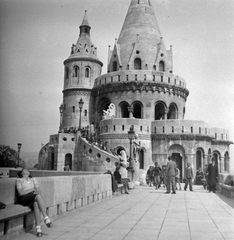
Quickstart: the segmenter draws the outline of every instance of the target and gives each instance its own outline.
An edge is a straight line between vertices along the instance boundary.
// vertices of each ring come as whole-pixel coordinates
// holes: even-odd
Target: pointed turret
[[[166,59],[167,53],[166,48],[162,48],[164,45],[161,34],[155,14],[154,10],[149,0],[132,0],[129,8],[121,31],[118,39],[117,44],[120,50],[120,59],[122,66],[122,70],[129,69],[134,69],[135,64],[134,62],[136,58],[141,64],[141,69],[149,69],[155,70],[155,62],[163,60],[166,67],[164,71],[170,71],[167,58]],[[163,59],[156,59],[158,54],[159,49],[157,48],[161,45],[161,50],[164,57]]]

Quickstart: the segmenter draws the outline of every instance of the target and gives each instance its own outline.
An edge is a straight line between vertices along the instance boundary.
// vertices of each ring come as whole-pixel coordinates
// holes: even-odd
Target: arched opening
[[[165,70],[165,65],[164,61],[160,61],[159,64],[159,71],[160,71],[164,72]]]
[[[65,157],[65,166],[68,165],[71,171],[72,169],[72,154],[66,154]]]
[[[172,156],[172,159],[176,164],[178,168],[180,171],[180,183],[182,179],[182,168],[183,170],[182,163],[182,158],[180,154],[181,153],[172,153],[171,158]]]
[[[90,69],[91,68],[87,67],[85,69],[85,77],[88,78],[90,77]]]
[[[196,170],[199,170],[197,169],[202,168],[202,152],[199,150],[197,150],[196,153]]]
[[[78,77],[79,70],[78,66],[74,66],[73,71],[73,77]]]
[[[219,172],[221,172],[221,162],[220,153],[218,152],[213,152],[213,158],[215,159],[215,163],[218,167],[219,168]]]
[[[169,109],[169,111],[167,115],[167,119],[177,119],[178,118],[177,113],[177,108],[175,104],[170,104]]]
[[[141,119],[142,117],[142,104],[138,102],[137,102],[133,104],[133,117],[136,118]]]
[[[144,169],[144,152],[142,148],[139,153],[139,169]]]
[[[224,171],[229,172],[229,156],[228,152],[225,152],[224,159]]]
[[[165,119],[165,104],[164,104],[161,102],[160,102],[156,104],[155,107],[155,120],[160,120]]]
[[[170,146],[168,150],[168,155],[172,157],[172,159],[177,165],[180,171],[180,175],[181,183],[183,178],[184,180],[184,174],[186,166],[185,154],[185,150],[184,149],[181,145],[177,144],[174,144]]]
[[[141,70],[141,59],[140,58],[136,58],[134,61],[134,69],[137,70]]]
[[[113,71],[117,71],[117,62],[115,60],[113,63]]]
[[[120,105],[120,110],[121,118],[129,118],[129,113],[128,109],[129,105],[127,102],[122,102]]]

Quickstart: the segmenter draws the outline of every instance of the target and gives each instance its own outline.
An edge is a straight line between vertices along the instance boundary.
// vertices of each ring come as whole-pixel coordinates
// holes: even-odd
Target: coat
[[[216,185],[218,178],[217,180],[218,176],[218,169],[217,165],[214,165],[214,167],[211,163],[210,165],[209,163],[207,171],[208,177],[208,184],[211,185]]]
[[[170,160],[167,164],[167,168],[166,166],[167,172],[167,176],[175,176],[176,174],[176,163],[174,161]]]
[[[193,171],[192,167],[187,167],[185,171],[185,178],[190,179],[194,178],[193,177]]]

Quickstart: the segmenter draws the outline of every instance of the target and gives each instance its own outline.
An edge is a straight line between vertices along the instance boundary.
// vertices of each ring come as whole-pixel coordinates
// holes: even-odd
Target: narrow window
[[[137,82],[137,74],[135,74],[135,79]]]
[[[120,81],[120,75],[118,75],[118,81]]]
[[[193,127],[191,127],[191,133],[193,133]]]
[[[174,79],[174,83],[176,86],[176,79]]]
[[[165,130],[163,126],[163,134]]]
[[[115,132],[115,124],[113,127],[113,128]]]
[[[85,116],[87,116],[87,110],[84,111]]]
[[[88,78],[90,77],[90,70],[87,66],[87,68],[85,68],[85,77]]]
[[[117,71],[117,62],[115,60],[113,63],[113,71]]]
[[[122,131],[124,131],[124,125],[122,125]]]
[[[78,67],[76,65],[74,68],[73,77],[78,77]]]
[[[184,133],[184,126],[182,126],[182,133]]]
[[[70,68],[66,67],[65,74],[65,78],[68,79],[69,77],[69,69]]]
[[[142,131],[142,126],[140,126],[140,131]]]
[[[155,126],[154,131],[156,134],[156,128]]]
[[[128,82],[128,75],[126,75],[126,79]]]
[[[164,72],[165,70],[165,65],[163,61],[160,61],[159,64],[159,71],[160,71]]]
[[[111,77],[111,82],[113,82],[113,77]]]
[[[199,127],[199,134],[201,134],[201,127]]]
[[[172,133],[174,133],[174,126],[172,126]]]
[[[168,77],[168,83],[170,83],[170,77]]]
[[[141,59],[140,58],[136,58],[134,61],[134,69],[137,70],[141,70]]]
[[[156,65],[153,65],[153,70],[156,71]]]
[[[163,76],[161,76],[161,82],[163,82]]]
[[[217,140],[217,133],[215,133],[215,137]]]
[[[106,77],[105,79],[105,85],[106,83]]]
[[[155,81],[155,75],[153,75],[153,81]]]
[[[144,79],[146,82],[146,75],[144,75]]]
[[[221,137],[223,140],[223,134],[222,132]]]
[[[75,106],[73,106],[73,113],[75,113]]]

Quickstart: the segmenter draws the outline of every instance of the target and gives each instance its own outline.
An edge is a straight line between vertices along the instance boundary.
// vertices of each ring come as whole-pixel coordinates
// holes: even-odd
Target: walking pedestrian
[[[193,175],[193,170],[190,163],[187,163],[187,167],[185,171],[185,175],[186,181],[184,188],[185,192],[187,189],[188,184],[189,186],[190,191],[193,191],[192,185]]]
[[[216,190],[216,184],[218,181],[218,168],[216,164],[215,165],[215,160],[216,159],[212,158],[212,164],[211,162],[208,166],[207,172],[208,176],[209,192],[213,191],[215,194]]]
[[[154,181],[156,189],[160,188],[160,175],[161,169],[157,162],[155,162],[155,166],[153,170]]]

